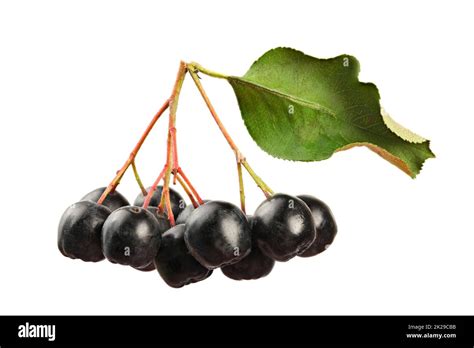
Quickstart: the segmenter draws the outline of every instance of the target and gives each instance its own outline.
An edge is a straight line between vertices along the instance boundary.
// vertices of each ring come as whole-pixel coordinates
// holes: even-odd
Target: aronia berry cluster
[[[227,277],[238,280],[245,279],[258,279],[270,273],[276,261],[286,261],[296,256],[309,257],[324,251],[332,242],[337,232],[336,224],[328,206],[314,197],[305,195],[297,197],[279,193],[275,194],[250,166],[225,128],[210,101],[197,74],[196,65],[181,62],[171,95],[155,115],[125,162],[108,186],[96,189],[68,208],[61,217],[58,232],[58,248],[64,256],[85,261],[96,262],[105,258],[114,263],[129,266],[141,271],[152,271],[156,269],[167,284],[173,287],[179,287],[202,280],[210,276],[214,269],[220,268]],[[230,203],[216,200],[203,200],[178,162],[176,119],[179,96],[185,78],[189,73],[217,125],[235,155],[239,186],[240,208]],[[166,142],[166,163],[151,187],[145,188],[140,178],[135,161],[138,152],[157,121],[168,108],[169,112],[168,132]],[[247,215],[245,207],[245,194],[242,174],[244,168],[266,197],[252,215]],[[132,204],[116,190],[128,168],[132,169],[141,192]],[[187,205],[181,195],[170,187],[171,182],[181,186],[189,198],[191,204]]]
[[[329,207],[319,199],[309,195],[293,196],[277,193],[264,200],[252,215],[247,215],[238,207],[228,202],[214,200],[204,202],[196,208],[192,205],[187,205],[179,193],[170,188],[171,208],[176,219],[176,225],[172,227],[165,212],[160,213],[158,208],[163,186],[158,186],[154,192],[149,207],[143,208],[144,195],[140,193],[132,206],[117,190],[109,195],[102,205],[96,203],[106,188],[96,189],[71,206],[64,212],[59,225],[58,246],[64,256],[85,261],[97,262],[105,258],[114,263],[130,266],[141,271],[157,271],[168,285],[176,288],[205,279],[211,275],[214,269],[220,268],[227,277],[237,280],[257,279],[268,275],[272,270],[276,261],[287,261],[296,256],[309,257],[322,253],[332,242],[337,232],[336,223]]]

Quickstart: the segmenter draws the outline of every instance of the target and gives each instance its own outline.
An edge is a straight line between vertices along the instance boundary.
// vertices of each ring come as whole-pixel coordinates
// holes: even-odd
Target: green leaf
[[[318,59],[289,48],[277,48],[267,52],[255,62],[243,77],[227,77],[237,97],[242,116],[251,136],[264,151],[278,158],[301,161],[317,161],[329,158],[337,151],[344,150],[356,146],[366,146],[414,178],[419,173],[425,160],[434,156],[429,147],[429,142],[397,124],[381,109],[379,93],[375,85],[370,83],[363,83],[358,80],[359,63],[353,56],[343,55],[329,59]]]

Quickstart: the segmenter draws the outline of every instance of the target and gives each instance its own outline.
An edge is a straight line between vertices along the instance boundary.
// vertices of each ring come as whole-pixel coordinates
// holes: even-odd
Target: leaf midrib
[[[364,132],[368,133],[378,138],[383,136],[379,133],[373,132],[368,129],[339,117],[338,118],[336,113],[326,107],[314,102],[309,102],[303,99],[286,94],[279,91],[262,85],[253,81],[249,81],[240,77],[230,76],[227,79],[236,81],[254,88],[262,90],[269,93],[289,100],[314,109],[326,112],[331,116],[338,122],[347,124],[359,129]],[[382,116],[380,115],[381,121],[380,119],[381,124],[385,125],[390,132],[405,145],[408,145],[408,142],[399,136],[395,133],[389,128],[387,126],[383,120]],[[424,153],[426,152],[415,147],[413,149],[420,153]],[[399,157],[400,156],[394,155],[406,163],[406,161]],[[382,146],[374,143],[372,144],[376,146],[380,147]]]
[[[243,84],[245,84],[270,93],[271,94],[285,98],[300,104],[306,106],[319,110],[324,111],[329,114],[333,117],[339,122],[346,123],[359,129],[363,131],[371,134],[376,136],[380,136],[380,134],[369,130],[359,125],[346,120],[341,120],[341,118],[337,117],[337,113],[334,112],[326,107],[314,102],[309,102],[303,99],[285,94],[281,92],[271,88],[264,86],[253,81],[248,81],[238,77],[229,77],[229,79],[235,80]],[[382,118],[381,120],[382,124],[386,126]]]
[[[228,78],[244,84],[248,85],[257,89],[265,90],[271,94],[288,99],[297,103],[325,112],[336,118],[337,115],[331,110],[326,107],[314,102],[309,102],[303,99],[285,94],[277,90],[264,86],[252,81],[248,81],[241,78],[232,76]]]

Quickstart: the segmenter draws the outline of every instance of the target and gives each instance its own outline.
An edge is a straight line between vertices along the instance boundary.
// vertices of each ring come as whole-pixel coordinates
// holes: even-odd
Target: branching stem
[[[216,123],[221,131],[221,132],[234,152],[238,162],[244,167],[260,189],[262,190],[266,197],[272,196],[273,192],[269,187],[252,169],[246,160],[225,128],[222,122],[218,116],[210,100],[201,83],[196,71],[200,71],[214,77],[216,73],[211,73],[195,63],[190,63],[188,70],[193,79],[193,80]],[[225,78],[225,74],[220,77]]]
[[[155,191],[156,191],[157,187],[162,179],[167,168],[167,166],[165,165],[153,184],[150,189],[148,193],[144,193],[146,194],[145,199],[143,204],[143,208],[147,209],[149,205]]]
[[[147,137],[155,124],[160,117],[169,106],[169,100],[166,100],[160,109],[155,115],[147,127],[145,131],[138,142],[135,146],[126,162],[118,172],[114,178],[110,183],[97,202],[100,206],[106,198],[110,192],[113,192],[118,185],[123,176],[129,167],[134,161],[136,156],[144,142]]]
[[[198,205],[200,205],[204,204],[203,200],[202,199],[192,184],[188,178],[185,174],[181,167],[180,166],[177,170],[178,175],[183,179],[185,183],[186,183],[193,194],[197,201]]]
[[[159,210],[162,211],[164,206],[166,205],[169,220],[172,226],[176,225],[170,202],[169,188],[171,173],[175,171],[178,164],[177,161],[177,153],[174,148],[176,131],[175,125],[176,121],[176,115],[180,93],[185,77],[187,69],[186,64],[181,60],[176,80],[169,102],[170,107],[168,132],[167,147],[167,158],[166,163],[167,167],[165,172],[163,189],[161,199],[159,206]]]
[[[199,206],[192,192],[184,181],[179,175],[175,174],[174,177],[179,183],[188,196],[191,201],[191,202],[195,208]]]

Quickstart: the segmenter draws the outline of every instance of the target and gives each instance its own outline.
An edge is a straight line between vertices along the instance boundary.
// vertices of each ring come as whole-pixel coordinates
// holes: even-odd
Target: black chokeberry
[[[84,261],[96,262],[104,259],[101,244],[101,232],[104,222],[111,213],[110,209],[106,207],[90,201],[81,201],[70,206],[63,214],[60,221],[58,229],[58,248],[64,256],[74,259],[78,258]]]
[[[273,259],[279,261],[286,261],[303,252],[309,247],[316,237],[316,233],[313,219],[311,211],[305,203],[300,198],[280,193],[267,198],[255,211],[252,231],[262,252]]]
[[[224,275],[235,280],[245,280],[258,279],[264,277],[270,273],[274,266],[275,261],[261,252],[254,238],[252,238],[252,248],[250,253],[242,260],[234,264],[222,267],[221,269]],[[253,217],[248,217],[250,225],[252,226],[252,221]]]
[[[138,268],[145,267],[152,262],[158,251],[160,245],[163,226],[159,222],[151,212],[141,207],[131,206],[127,206],[118,209],[110,214],[103,226],[102,231],[102,243],[104,255],[109,261]]]
[[[185,209],[186,203],[182,196],[176,191],[171,188],[169,188],[171,207],[175,220],[179,217],[180,213]],[[149,205],[157,207],[160,204],[163,186],[159,185],[156,189],[151,198]],[[142,192],[136,198],[134,202],[134,206],[142,206],[145,200],[146,196],[144,196]],[[152,188],[150,187],[146,189],[148,191]]]
[[[242,211],[231,203],[219,201],[211,201],[195,209],[187,221],[184,238],[189,251],[202,265],[209,269],[212,269],[237,262],[247,256],[251,249],[251,242],[250,227],[246,217]]]
[[[170,229],[163,234],[161,246],[155,260],[155,266],[160,275],[167,284],[172,287],[178,288],[188,284],[197,282],[208,277],[212,271],[201,265],[190,253],[184,241],[185,225],[179,224]]]
[[[164,212],[160,213],[157,207],[151,206],[147,206],[147,210],[152,213],[157,220],[159,224],[159,231],[160,229],[162,235],[164,233],[171,228],[171,225],[166,213],[167,212]],[[143,267],[136,268],[136,269],[144,272],[148,272],[156,269],[156,268],[153,261],[151,263]]]
[[[310,209],[314,220],[316,231],[316,239],[307,250],[298,256],[304,257],[308,257],[316,255],[326,250],[332,243],[337,233],[337,225],[330,209],[324,202],[310,195],[302,195],[297,196],[304,201]]]
[[[121,207],[130,205],[128,201],[122,194],[115,190],[107,195],[106,199],[103,201],[102,205],[106,206],[112,211],[113,211]],[[102,187],[87,193],[80,201],[90,200],[89,201],[97,202],[106,188]]]

